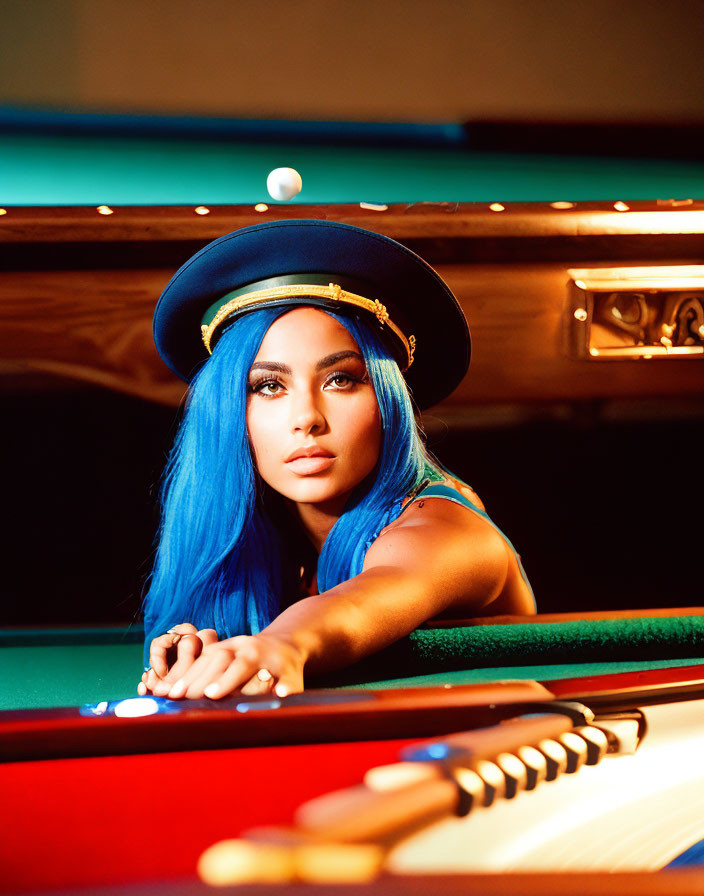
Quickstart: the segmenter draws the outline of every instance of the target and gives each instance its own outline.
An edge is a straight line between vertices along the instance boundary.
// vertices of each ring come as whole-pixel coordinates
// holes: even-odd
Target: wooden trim
[[[547,203],[506,203],[504,213],[492,212],[486,203],[422,202],[389,205],[384,211],[369,210],[355,203],[322,205],[270,205],[265,213],[256,212],[253,205],[223,206],[209,205],[209,215],[196,214],[193,206],[112,206],[113,214],[102,215],[93,207],[82,206],[42,207],[7,206],[0,220],[0,243],[177,241],[186,240],[208,241],[233,230],[267,221],[308,218],[348,223],[403,240],[426,238],[463,240],[480,238],[533,238],[564,237],[581,238],[599,236],[701,234],[704,230],[701,220],[704,200],[693,200],[686,206],[672,205],[670,200],[629,202],[630,214],[615,211],[612,202],[580,202],[573,209],[555,210]],[[656,213],[658,217],[643,219],[643,212]]]

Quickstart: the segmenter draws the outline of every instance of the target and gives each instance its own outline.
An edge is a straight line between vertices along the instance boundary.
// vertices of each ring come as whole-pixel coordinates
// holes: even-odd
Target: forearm
[[[283,639],[295,645],[305,656],[305,668],[308,673],[320,673],[349,665],[385,647],[411,632],[434,613],[432,595],[424,594],[422,584],[411,576],[399,575],[398,571],[375,569],[364,573],[322,594],[302,599],[283,611],[263,632]]]
[[[425,514],[429,522],[382,534],[366,553],[364,572],[321,594],[303,599],[289,607],[258,635],[228,638],[203,647],[202,653],[167,693],[171,699],[208,697],[216,699],[239,689],[252,693],[261,693],[263,669],[275,683],[275,692],[280,696],[303,690],[305,674],[318,674],[355,663],[413,631],[419,624],[453,606],[460,606],[471,614],[482,611],[501,591],[506,578],[507,556],[502,538],[481,519],[471,531]]]
[[[453,607],[461,607],[467,615],[480,614],[501,592],[507,577],[508,555],[503,538],[485,521],[436,498],[423,513],[422,521],[393,530],[378,538],[368,551],[362,573],[319,595],[306,598],[287,608],[264,632],[294,644],[304,658],[306,672],[319,673],[349,665],[407,635],[425,621]]]

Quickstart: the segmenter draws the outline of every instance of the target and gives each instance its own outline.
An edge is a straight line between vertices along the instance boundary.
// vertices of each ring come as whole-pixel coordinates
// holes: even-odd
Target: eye
[[[325,384],[326,386],[330,385],[335,389],[342,390],[346,390],[351,388],[358,383],[363,382],[361,378],[347,371],[335,371],[328,376]]]
[[[265,397],[273,397],[279,394],[283,389],[282,384],[276,380],[264,380],[253,384],[249,387],[252,393],[261,395]]]

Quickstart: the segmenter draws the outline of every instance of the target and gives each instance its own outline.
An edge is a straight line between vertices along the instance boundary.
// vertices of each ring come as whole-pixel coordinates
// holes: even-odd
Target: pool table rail
[[[704,697],[704,664],[544,682],[525,680],[471,685],[379,690],[311,690],[284,698],[234,696],[220,701],[170,701],[163,698],[141,697],[80,708],[0,711],[0,761],[21,761],[33,759],[125,754],[284,744],[353,741],[410,736],[427,737],[491,725],[503,718],[517,716],[528,707],[544,707],[554,700],[578,700],[603,711],[623,710],[642,704],[674,702]]]

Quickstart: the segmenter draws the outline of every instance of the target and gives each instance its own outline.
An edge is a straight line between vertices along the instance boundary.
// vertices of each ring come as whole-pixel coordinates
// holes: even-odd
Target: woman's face
[[[349,494],[375,467],[381,447],[381,419],[376,398],[359,347],[346,328],[326,313],[311,307],[298,307],[278,318],[267,331],[249,374],[247,406],[247,427],[257,469],[266,483],[285,497],[300,504],[332,503],[340,513]]]

